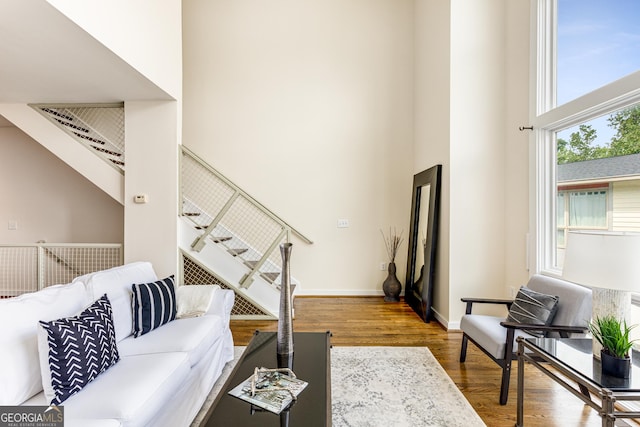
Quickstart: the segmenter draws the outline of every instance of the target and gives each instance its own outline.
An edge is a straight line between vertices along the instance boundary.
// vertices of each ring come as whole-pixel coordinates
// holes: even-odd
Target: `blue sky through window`
[[[640,0],[558,0],[557,75],[557,104],[560,105],[616,80],[640,69]],[[607,143],[615,133],[607,125],[606,116],[589,122],[598,132],[598,143]],[[576,131],[576,127],[561,132],[558,136],[567,139],[570,133]]]

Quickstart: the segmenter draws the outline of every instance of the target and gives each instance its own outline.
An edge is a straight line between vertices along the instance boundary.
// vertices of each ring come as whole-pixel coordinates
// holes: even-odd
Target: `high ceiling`
[[[78,103],[119,102],[129,100],[146,100],[171,99],[166,93],[97,41],[44,0],[30,0],[10,1],[2,1],[2,12],[0,16],[0,103]]]

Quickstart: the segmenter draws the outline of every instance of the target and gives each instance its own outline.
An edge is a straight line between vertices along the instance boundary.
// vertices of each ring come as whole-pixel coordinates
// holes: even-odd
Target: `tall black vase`
[[[291,291],[290,268],[290,260],[292,244],[287,242],[280,245],[280,249],[282,260],[282,266],[279,313],[277,332],[277,340],[276,344],[278,363],[279,368],[287,367],[292,370],[294,348],[293,335],[292,306]]]
[[[396,266],[394,262],[390,262],[388,265],[388,276],[384,281],[382,286],[385,296],[384,301],[389,302],[396,302],[400,301],[400,294],[402,287],[401,283],[396,276]]]

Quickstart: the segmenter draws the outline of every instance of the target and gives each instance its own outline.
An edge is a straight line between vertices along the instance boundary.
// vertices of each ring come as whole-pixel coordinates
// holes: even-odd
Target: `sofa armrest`
[[[461,298],[461,301],[466,303],[466,309],[465,313],[470,315],[472,311],[472,307],[474,303],[481,304],[495,304],[506,305],[509,310],[514,300],[508,299],[502,299],[480,298]]]
[[[228,327],[230,320],[231,311],[235,301],[235,294],[233,290],[217,287],[212,298],[207,314],[213,314],[221,316],[224,321],[226,326]]]

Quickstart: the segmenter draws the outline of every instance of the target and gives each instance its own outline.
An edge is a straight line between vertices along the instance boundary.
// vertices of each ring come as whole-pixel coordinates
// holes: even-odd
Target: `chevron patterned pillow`
[[[71,396],[79,391],[99,375],[119,361],[119,354],[117,349],[110,301],[105,294],[77,316],[46,322],[39,322],[47,334],[48,346],[48,357],[51,380],[54,396],[50,403],[55,405],[59,405]]]
[[[508,314],[507,320],[518,323],[538,325],[551,325],[557,310],[559,298],[556,296],[540,293],[532,290],[523,285],[518,292],[512,304]],[[526,332],[533,336],[544,337],[544,332],[537,330],[527,330]]]
[[[133,295],[132,299],[133,321],[133,333],[136,338],[141,336],[175,319],[177,311],[174,280],[174,276],[172,275],[164,279],[151,283],[132,285]]]

